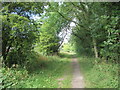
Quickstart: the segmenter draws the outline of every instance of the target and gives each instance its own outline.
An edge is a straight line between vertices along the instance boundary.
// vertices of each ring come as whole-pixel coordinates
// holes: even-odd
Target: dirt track
[[[79,64],[77,58],[73,58],[72,61],[73,74],[72,83],[72,88],[84,88],[84,82],[82,74],[81,75]]]

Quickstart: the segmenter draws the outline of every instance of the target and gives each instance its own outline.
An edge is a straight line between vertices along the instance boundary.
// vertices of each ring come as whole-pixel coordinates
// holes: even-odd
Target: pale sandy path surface
[[[72,61],[73,74],[72,83],[72,88],[84,88],[84,82],[83,77],[80,71],[79,63],[77,59],[78,58],[73,58]]]

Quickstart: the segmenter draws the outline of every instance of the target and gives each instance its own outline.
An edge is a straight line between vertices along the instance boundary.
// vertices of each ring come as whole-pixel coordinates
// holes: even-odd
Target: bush
[[[16,69],[10,68],[12,69],[8,68],[4,68],[0,69],[0,79],[1,77],[0,82],[1,83],[3,84],[0,86],[0,89],[9,88],[11,88],[18,84],[18,82],[24,81],[28,76],[28,71],[23,69]]]
[[[41,69],[39,68],[47,67],[45,66],[49,63],[46,63],[47,57],[41,55],[36,52],[30,52],[32,53],[28,53],[28,55],[26,59],[27,59],[23,65],[22,66],[17,64],[12,64],[11,68],[6,68],[8,67],[0,69],[0,79],[1,77],[0,82],[1,85],[2,83],[2,86],[0,86],[0,89],[9,88],[15,88],[19,87],[20,83],[24,82],[24,80],[27,80],[29,78],[30,74],[37,70]],[[13,58],[10,60],[14,61],[12,60],[17,60],[17,57],[16,54],[17,56],[17,53],[11,54],[13,55],[14,58]],[[14,55],[16,56],[16,57],[15,57],[14,57]]]

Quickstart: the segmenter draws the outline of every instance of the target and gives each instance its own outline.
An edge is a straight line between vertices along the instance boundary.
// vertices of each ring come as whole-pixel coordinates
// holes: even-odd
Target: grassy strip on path
[[[83,73],[85,81],[86,86],[84,87],[87,88],[118,88],[118,64],[109,63],[101,62],[100,63],[100,59],[91,58],[89,57],[90,58],[86,57],[81,57],[79,58],[80,68]],[[96,64],[95,62],[96,60]]]

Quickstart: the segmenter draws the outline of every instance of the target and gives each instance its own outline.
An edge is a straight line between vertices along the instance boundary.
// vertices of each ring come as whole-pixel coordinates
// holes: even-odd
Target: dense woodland
[[[102,67],[112,65],[114,65],[109,67],[115,69],[110,73],[115,73],[113,75],[114,79],[110,79],[113,81],[108,81],[108,89],[111,85],[111,88],[116,88],[118,84],[118,70],[119,56],[120,50],[119,52],[120,40],[119,36],[120,34],[120,2],[101,2],[103,3],[97,2],[55,2],[2,2],[2,6],[1,10],[0,18],[2,21],[2,58],[1,56],[2,63],[2,67],[1,72],[3,72],[4,77],[0,81],[3,85],[1,88],[19,87],[19,80],[26,80],[26,76],[28,79],[31,69],[31,68],[38,69],[37,67],[41,68],[45,67],[45,60],[49,59],[53,59],[54,56],[61,56],[60,50],[64,45],[64,40],[67,34],[71,33],[68,43],[70,44],[65,46],[66,50],[75,52],[77,57],[88,57],[88,63],[89,61],[97,65],[101,63],[106,65],[100,66]],[[52,66],[52,62],[46,62],[54,68],[58,66],[56,65]],[[39,63],[36,61],[39,57],[40,60],[44,60]],[[9,78],[12,74],[15,79]],[[25,88],[22,83],[20,88]],[[70,26],[72,22],[75,26]],[[36,16],[40,18],[33,19]],[[90,59],[89,58],[94,58],[93,61]],[[92,88],[99,88],[96,86]],[[49,87],[55,87],[53,86],[48,86]],[[39,88],[41,87],[43,86],[39,86]],[[22,79],[20,78],[25,77]],[[99,87],[102,88],[102,86]],[[60,62],[55,62],[58,63]],[[54,72],[57,73],[59,72]]]

